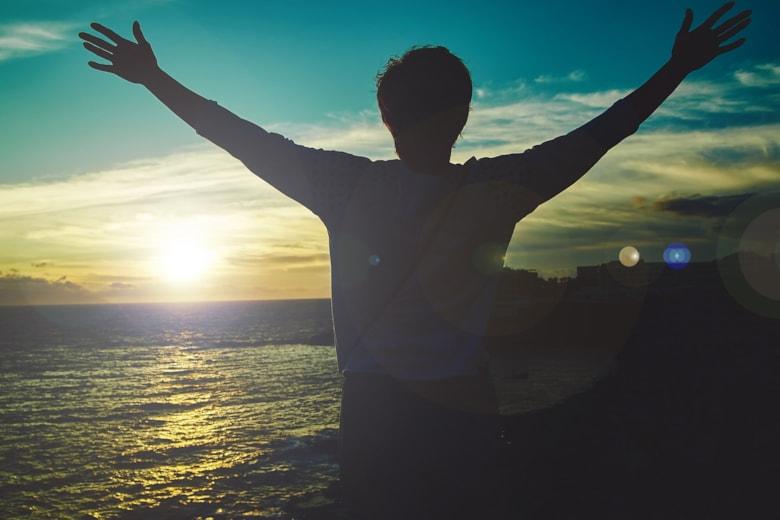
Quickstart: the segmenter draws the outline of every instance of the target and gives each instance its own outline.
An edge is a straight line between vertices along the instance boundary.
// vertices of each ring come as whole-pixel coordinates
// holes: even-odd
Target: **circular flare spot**
[[[738,253],[738,259],[741,271],[749,285],[758,293],[771,300],[780,301],[780,268],[778,252],[780,252],[780,207],[764,212],[748,224],[741,238]]]
[[[621,264],[626,267],[633,267],[639,262],[640,258],[640,253],[635,247],[631,246],[626,246],[621,249],[619,253],[618,258]]]
[[[691,259],[691,252],[683,243],[671,243],[665,250],[663,254],[663,258],[665,262],[670,268],[678,270],[687,266]]]

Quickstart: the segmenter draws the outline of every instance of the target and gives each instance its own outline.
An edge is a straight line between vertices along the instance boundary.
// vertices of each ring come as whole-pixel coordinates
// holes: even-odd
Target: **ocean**
[[[0,309],[0,500],[3,518],[109,518],[117,516],[204,518],[208,516],[278,518],[289,500],[326,489],[337,476],[335,452],[340,388],[334,347],[307,343],[330,331],[329,301],[79,306]]]
[[[29,307],[0,307],[0,506],[3,518],[290,518],[290,503],[329,501],[338,476],[336,453],[341,383],[332,342],[331,315],[328,300]],[[569,395],[596,377],[599,365],[593,359],[545,357],[536,363],[526,356],[519,371],[503,366],[499,378],[506,395],[518,396],[510,408],[520,412],[545,406]]]

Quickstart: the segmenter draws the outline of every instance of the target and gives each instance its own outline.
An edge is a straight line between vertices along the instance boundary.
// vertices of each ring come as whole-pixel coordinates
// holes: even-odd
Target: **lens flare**
[[[663,254],[663,258],[665,262],[670,268],[678,270],[687,266],[691,259],[691,252],[683,243],[673,243],[668,245]]]
[[[734,299],[745,308],[758,315],[780,320],[780,191],[772,191],[755,195],[742,203],[729,215],[725,218],[719,232],[717,248],[718,268],[725,288]]]
[[[631,246],[626,246],[621,249],[619,253],[618,258],[621,264],[626,267],[631,267],[636,266],[640,259],[640,253],[635,247]]]
[[[738,258],[740,269],[746,281],[752,288],[757,293],[773,301],[780,301],[780,257],[778,253],[780,249],[780,208],[775,208],[762,213],[747,225],[739,243]]]

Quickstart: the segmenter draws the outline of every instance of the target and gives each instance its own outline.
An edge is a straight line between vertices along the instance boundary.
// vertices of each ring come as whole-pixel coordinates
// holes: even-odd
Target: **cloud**
[[[71,33],[77,24],[69,22],[43,21],[33,21],[31,22],[22,22],[0,25],[0,62],[16,58],[32,56],[55,51],[64,47],[75,38]]]
[[[756,65],[750,70],[741,69],[733,73],[738,82],[745,87],[757,87],[761,88],[780,85],[780,65],[770,63]]]
[[[235,265],[250,266],[262,265],[268,267],[276,267],[284,269],[303,267],[320,266],[325,267],[329,267],[330,256],[328,253],[311,248],[310,252],[304,252],[297,254],[282,253],[278,252],[256,255],[244,255],[231,258],[228,260]]]
[[[565,133],[586,122],[631,91],[625,89],[583,90],[552,94],[531,84],[520,80],[500,86],[485,84],[477,87],[468,122],[453,152],[453,160],[462,162],[474,155],[480,157],[521,151],[538,143]],[[756,96],[733,76],[717,81],[702,79],[686,80],[643,126],[639,136],[660,128],[667,132],[677,129],[689,131],[701,130],[703,121],[707,122],[706,128],[742,127],[772,122],[780,104],[780,96]],[[270,128],[309,146],[342,150],[376,159],[396,159],[393,143],[376,110],[365,110],[355,115],[330,115],[325,124],[277,124]]]
[[[78,284],[70,281],[65,277],[54,280],[43,278],[23,275],[16,272],[11,272],[4,274],[0,271],[0,305],[12,305],[25,304],[36,305],[59,304],[88,303],[99,301],[95,295]]]
[[[268,130],[289,136],[299,143],[316,148],[345,151],[353,154],[370,157],[374,159],[392,159],[396,157],[393,139],[386,127],[382,124],[378,111],[374,110],[365,110],[355,114],[328,114],[326,123],[314,124],[296,124],[284,123],[268,125]]]
[[[689,244],[699,259],[711,258],[715,252],[719,229],[716,219],[670,211],[674,209],[691,211],[691,205],[670,203],[668,212],[654,207],[654,201],[707,197],[712,197],[699,202],[698,213],[727,213],[730,203],[737,204],[740,197],[728,198],[736,194],[758,193],[780,189],[780,157],[776,151],[780,141],[780,124],[751,126],[693,131],[641,131],[611,151],[582,179],[556,198],[541,206],[517,225],[507,257],[507,264],[513,267],[538,268],[544,276],[571,274],[573,266],[612,260],[622,246],[631,245],[637,246],[645,259],[660,262],[665,245],[675,240]]]
[[[0,266],[20,270],[45,266],[52,279],[65,275],[93,294],[111,301],[158,301],[174,299],[238,299],[276,297],[288,287],[302,287],[294,297],[324,297],[329,291],[326,232],[316,216],[251,174],[240,162],[210,144],[181,150],[167,156],[137,160],[107,169],[64,178],[0,185],[0,249],[4,254]],[[172,286],[162,260],[174,241],[191,235],[215,260],[210,272],[186,286]],[[283,271],[300,268],[297,281]]]
[[[541,75],[534,78],[534,82],[543,84],[552,83],[577,82],[584,81],[587,77],[585,71],[577,69],[563,76],[545,75]]]
[[[552,94],[519,81],[500,88],[493,86],[479,88],[484,94],[476,98],[462,139],[457,142],[453,157],[459,161],[466,161],[471,155],[486,156],[521,151],[535,144],[565,133],[586,122],[631,91],[625,89],[577,90]],[[698,131],[703,128],[712,129],[742,127],[774,123],[780,103],[780,92],[771,84],[759,97],[734,77],[716,81],[704,79],[686,80],[643,126],[638,135],[646,135],[659,129],[667,132],[677,130]]]
[[[627,90],[611,89],[612,90],[583,93],[567,93],[557,94],[555,98],[571,101],[585,106],[591,108],[606,108],[619,99],[631,92]]]
[[[13,276],[38,280],[30,285],[64,293],[70,280],[93,297],[113,301],[155,301],[175,299],[232,299],[328,296],[330,288],[327,232],[315,216],[252,175],[241,163],[209,144],[179,150],[166,156],[147,158],[76,176],[0,186],[0,269],[17,269]],[[640,131],[606,155],[584,179],[518,223],[508,256],[509,266],[539,268],[546,274],[612,258],[613,249],[633,243],[646,259],[659,254],[670,236],[693,246],[698,258],[710,254],[715,231],[708,218],[695,218],[726,211],[731,197],[780,187],[780,125],[759,118],[776,110],[777,97],[757,97],[734,76],[722,82],[688,81]],[[538,143],[565,133],[591,119],[627,92],[619,89],[569,91],[555,95],[535,90],[534,85],[518,81],[501,88],[491,85],[481,86],[466,128],[453,153],[453,161],[518,152]],[[394,159],[393,141],[374,110],[352,114],[330,114],[323,124],[277,124],[268,127],[308,146],[345,151],[378,159]],[[194,232],[216,259],[209,273],[190,287],[172,287],[161,275],[155,260],[170,238],[185,229]],[[22,271],[45,267],[49,280]]]
[[[665,211],[687,216],[699,216],[711,218],[717,218],[726,216],[730,214],[743,202],[756,194],[749,192],[731,195],[716,195],[704,196],[697,194],[686,197],[681,197],[665,198],[655,201],[653,205],[654,209],[661,211]]]

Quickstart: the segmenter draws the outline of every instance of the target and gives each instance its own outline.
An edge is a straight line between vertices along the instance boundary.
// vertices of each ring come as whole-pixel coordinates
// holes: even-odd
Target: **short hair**
[[[472,97],[472,84],[469,72],[463,61],[443,46],[414,46],[399,58],[391,58],[383,70],[377,76],[377,99],[382,118],[391,133],[395,136],[437,114],[455,108],[465,108],[463,117],[452,121],[453,128],[446,129],[453,143],[465,125],[469,107]]]

